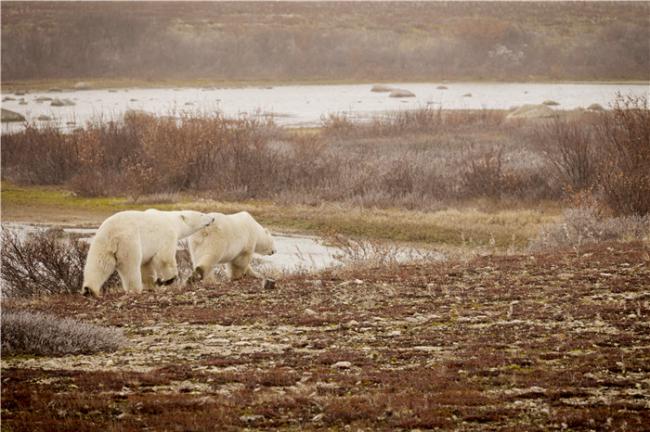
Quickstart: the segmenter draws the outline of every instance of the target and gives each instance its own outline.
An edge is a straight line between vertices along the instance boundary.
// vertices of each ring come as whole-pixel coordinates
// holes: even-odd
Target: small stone
[[[394,337],[399,336],[402,334],[401,331],[397,330],[395,330],[388,333],[389,338],[390,337]]]
[[[314,310],[307,308],[304,311],[304,313],[308,315],[313,316],[317,315],[317,314]]]
[[[274,289],[276,281],[274,279],[266,278],[265,278],[262,283],[263,289]]]
[[[324,418],[324,414],[322,413],[315,415],[312,419],[313,422],[319,422]]]
[[[265,416],[261,415],[243,415],[238,418],[243,422],[248,423],[252,423],[257,421],[259,420],[263,420]]]
[[[339,361],[331,366],[332,368],[341,369],[349,369],[352,367],[352,363],[348,361]]]

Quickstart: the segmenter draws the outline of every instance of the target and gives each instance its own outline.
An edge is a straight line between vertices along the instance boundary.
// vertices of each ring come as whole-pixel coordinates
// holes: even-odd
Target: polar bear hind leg
[[[121,280],[123,288],[127,293],[132,292],[141,293],[143,290],[143,286],[141,270],[142,252],[138,246],[134,243],[129,242],[128,244],[122,246],[118,251],[116,255],[117,261],[117,270]]]
[[[84,274],[81,294],[86,295],[91,295],[97,298],[101,296],[102,287],[111,274],[115,271],[117,262],[115,254],[111,244],[101,237],[96,237],[91,244],[84,267]]]

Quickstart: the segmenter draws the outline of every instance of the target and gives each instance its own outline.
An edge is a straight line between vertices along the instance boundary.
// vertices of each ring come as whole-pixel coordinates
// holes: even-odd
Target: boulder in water
[[[389,97],[396,98],[415,97],[416,95],[410,91],[402,89],[394,89],[390,91]]]
[[[589,105],[587,109],[591,111],[605,111],[605,109],[601,105],[597,103],[592,103],[594,104]]]
[[[25,121],[25,117],[22,115],[18,113],[2,108],[1,111],[1,119],[0,117],[1,122],[21,122]]]

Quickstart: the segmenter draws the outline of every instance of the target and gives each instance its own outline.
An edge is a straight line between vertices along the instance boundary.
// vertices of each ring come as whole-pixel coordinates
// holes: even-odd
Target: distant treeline
[[[587,80],[650,80],[650,2],[486,3],[284,3],[100,2],[5,2],[2,6],[2,81],[87,78],[178,79],[253,80],[435,80],[485,79],[508,80],[562,79]]]

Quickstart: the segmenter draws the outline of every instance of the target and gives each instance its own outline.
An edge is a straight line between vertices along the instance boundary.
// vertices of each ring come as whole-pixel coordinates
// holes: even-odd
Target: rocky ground
[[[383,430],[406,429],[507,430],[650,430],[650,254],[647,244],[603,244],[582,250],[507,257],[483,257],[467,262],[428,263],[348,270],[333,270],[318,274],[284,277],[271,289],[263,289],[259,281],[218,282],[187,287],[174,286],[130,297],[112,293],[100,301],[71,295],[4,301],[2,307],[43,311],[124,329],[130,343],[115,353],[54,358],[15,357],[2,359],[2,429],[14,431],[94,431],[171,430],[188,431],[249,429],[256,430]]]

